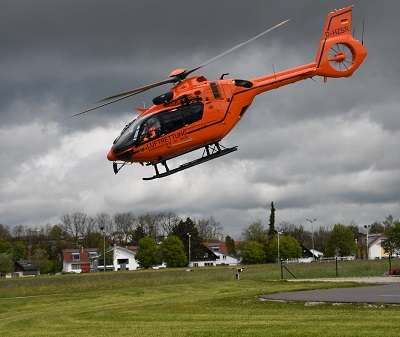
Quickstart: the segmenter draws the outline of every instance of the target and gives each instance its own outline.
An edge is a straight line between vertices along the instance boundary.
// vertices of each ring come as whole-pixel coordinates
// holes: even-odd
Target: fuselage
[[[152,106],[146,110],[142,110],[140,116],[134,121],[136,129],[129,130],[132,134],[127,137],[126,146],[118,143],[129,128],[123,131],[120,137],[116,139],[108,155],[110,161],[121,160],[131,162],[142,162],[155,163],[160,162],[220,140],[228,134],[240,119],[256,94],[244,94],[249,90],[245,86],[253,85],[249,81],[227,80],[208,81],[202,76],[187,78],[171,89],[172,99],[167,103]],[[147,123],[151,124],[156,130],[152,135],[146,136],[144,132],[148,131]]]

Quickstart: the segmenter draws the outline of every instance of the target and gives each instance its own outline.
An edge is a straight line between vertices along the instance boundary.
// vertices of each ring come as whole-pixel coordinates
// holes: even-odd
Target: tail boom
[[[254,86],[252,89],[253,93],[257,94],[308,78],[315,76],[332,77],[349,77],[357,70],[367,56],[367,50],[363,44],[352,36],[352,5],[345,8],[333,11],[328,14],[321,36],[316,57],[314,62],[282,71],[252,79]]]

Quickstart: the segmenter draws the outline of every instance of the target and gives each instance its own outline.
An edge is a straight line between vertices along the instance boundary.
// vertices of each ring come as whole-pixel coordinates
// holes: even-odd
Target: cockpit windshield
[[[114,149],[117,153],[124,150],[131,146],[133,146],[137,139],[141,122],[143,121],[143,118],[137,118],[125,126],[120,135],[114,142]]]

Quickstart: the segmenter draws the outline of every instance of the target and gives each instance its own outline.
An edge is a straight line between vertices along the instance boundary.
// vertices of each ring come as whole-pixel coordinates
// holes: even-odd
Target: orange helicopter
[[[248,80],[238,79],[224,79],[225,73],[217,80],[208,80],[203,76],[187,76],[229,53],[285,24],[288,20],[282,22],[244,42],[191,69],[177,69],[171,72],[168,79],[101,99],[102,104],[74,115],[80,115],[138,94],[153,88],[170,83],[174,85],[168,92],[153,99],[153,105],[148,108],[138,108],[139,116],[127,125],[115,140],[107,155],[108,160],[113,162],[114,173],[117,174],[125,164],[137,162],[143,165],[154,165],[156,175],[142,179],[147,180],[164,177],[227,154],[237,150],[237,146],[226,148],[219,143],[234,127],[241,119],[256,95],[291,83],[321,75],[325,81],[329,77],[350,77],[364,60],[367,54],[367,50],[362,43],[352,36],[352,6],[329,12],[324,26],[315,60],[307,64]],[[172,169],[168,167],[167,160],[204,147],[203,156]],[[160,173],[158,163],[164,167],[164,171]]]

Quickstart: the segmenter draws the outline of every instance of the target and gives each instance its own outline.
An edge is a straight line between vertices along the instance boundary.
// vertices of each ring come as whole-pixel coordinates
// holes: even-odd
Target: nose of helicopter
[[[113,146],[109,151],[107,155],[107,159],[110,161],[116,161],[117,159],[117,158],[113,150]]]

